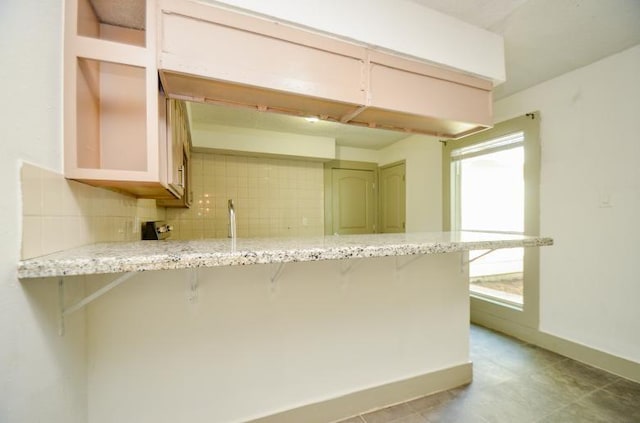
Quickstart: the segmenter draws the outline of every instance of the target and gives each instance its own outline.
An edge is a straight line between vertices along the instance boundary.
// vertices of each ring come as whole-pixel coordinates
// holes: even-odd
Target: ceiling
[[[626,49],[640,43],[640,0],[406,0],[415,2],[503,36],[505,43],[505,61],[507,81],[494,89],[494,98],[499,99]],[[229,109],[217,106],[197,105],[192,109],[194,122],[247,126],[252,128],[332,137],[336,138],[338,145],[343,145],[378,149],[406,137],[405,133],[349,126],[326,122],[310,123],[301,118],[237,109]],[[125,26],[139,28],[144,25],[144,0],[91,0],[98,15],[104,22]]]
[[[494,89],[494,98],[499,99],[591,63],[640,43],[640,0],[410,0],[498,34],[504,37],[507,81]]]

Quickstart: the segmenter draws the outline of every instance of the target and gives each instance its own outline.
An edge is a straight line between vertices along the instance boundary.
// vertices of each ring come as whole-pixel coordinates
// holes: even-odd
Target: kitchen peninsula
[[[24,166],[25,184],[23,259],[18,266],[17,318],[7,324],[16,334],[10,356],[29,358],[10,377],[28,382],[16,385],[19,403],[37,404],[33,420],[88,422],[331,422],[368,410],[469,383],[473,374],[469,354],[468,250],[551,245],[549,238],[470,233],[415,233],[441,227],[440,139],[460,137],[492,126],[491,91],[503,72],[502,39],[454,22],[443,26],[440,14],[391,4],[366,6],[371,16],[399,22],[394,28],[414,26],[409,40],[398,31],[382,31],[373,19],[359,35],[353,17],[344,22],[331,18],[329,27],[316,19],[324,14],[292,3],[290,9],[304,11],[303,20],[194,0],[148,0],[140,3],[134,24],[107,18],[93,0],[65,0],[64,17],[49,39],[64,32],[63,54],[50,74],[63,76],[62,97],[49,98],[49,104],[63,104],[62,122],[43,127],[51,136],[30,135],[34,148],[46,151],[63,144],[46,163],[57,172],[62,152],[66,180],[49,189],[57,175]],[[323,230],[322,167],[294,171],[247,174],[236,193],[219,193],[231,186],[225,175],[241,174],[236,166],[207,166],[197,158],[181,102],[248,107],[258,112],[314,117],[325,123],[345,123],[357,128],[397,130],[404,135],[434,136],[431,144],[414,136],[384,158],[421,157],[419,164],[409,159],[407,234],[276,239],[192,240],[203,236],[197,216],[161,208],[191,203],[189,179],[198,166],[211,183],[194,184],[194,205],[214,191],[225,199],[273,199],[282,189],[299,194],[302,214],[289,216],[308,230]],[[126,241],[134,238],[140,221],[177,218],[186,241]],[[328,141],[322,155],[287,150],[284,155],[325,160],[378,160],[363,152],[336,148],[337,140]],[[281,223],[259,206],[257,235]],[[160,209],[103,192],[102,187],[159,202]],[[363,18],[361,5],[340,4],[340,15]],[[225,207],[216,204],[215,218],[225,225]],[[227,231],[216,228],[206,236],[225,236]],[[469,61],[468,50],[483,59]],[[263,178],[275,181],[273,193]]]
[[[73,275],[94,275],[85,278],[86,294],[113,276],[99,274],[129,272],[133,279],[86,306],[86,314],[69,316],[69,320],[86,318],[88,369],[88,392],[93,410],[115,421],[329,422],[372,409],[469,383],[472,377],[469,348],[468,250],[552,246],[551,238],[469,232],[360,235],[278,239],[238,239],[235,245],[229,239],[182,241],[148,241],[96,244],[23,261],[19,265],[19,276],[29,285],[29,278],[78,281]]]

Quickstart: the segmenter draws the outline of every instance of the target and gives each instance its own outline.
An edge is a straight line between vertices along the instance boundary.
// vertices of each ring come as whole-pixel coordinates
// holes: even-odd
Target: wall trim
[[[471,309],[471,322],[506,334],[580,362],[630,380],[640,383],[640,363],[636,362],[578,343],[513,322],[492,314],[475,311]]]
[[[472,379],[472,362],[402,380],[366,389],[312,404],[306,405],[249,421],[251,423],[323,423],[342,420],[356,415],[393,405],[424,396],[451,389],[470,383]]]

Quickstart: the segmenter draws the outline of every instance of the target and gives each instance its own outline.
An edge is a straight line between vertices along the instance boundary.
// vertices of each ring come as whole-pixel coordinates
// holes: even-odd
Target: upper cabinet
[[[361,58],[365,49],[332,39],[200,3],[184,1],[161,1],[159,20],[159,66],[162,82],[168,95],[192,100],[252,107],[261,110],[306,115],[325,115],[336,120],[356,110],[365,100],[365,91],[362,85],[363,65]]]
[[[195,101],[254,108],[258,110],[321,118],[344,123],[433,135],[450,138],[462,136],[491,126],[491,82],[486,80],[385,53],[331,37],[201,3],[181,0],[158,0],[158,66],[163,85],[169,96]]]
[[[120,190],[140,197],[163,198],[177,198],[181,193],[170,182],[171,158],[168,154],[165,134],[166,122],[161,118],[164,104],[160,102],[156,58],[155,35],[155,2],[147,2],[141,11],[145,29],[125,28],[104,23],[96,16],[95,9],[89,0],[66,0],[65,5],[64,82],[64,137],[65,177]]]
[[[481,130],[491,125],[491,81],[437,67],[308,30],[191,0],[136,0],[115,3],[105,0],[66,0],[65,5],[64,80],[64,144],[66,177],[131,193],[136,196],[171,200],[188,195],[188,132],[182,102],[170,103],[167,113],[167,99],[196,101],[317,118],[349,124],[427,134],[448,138],[457,137]],[[115,19],[104,19],[104,13],[118,11]]]
[[[161,116],[166,119],[167,127],[166,131],[167,141],[166,139],[168,161],[169,165],[168,184],[172,191],[177,193],[180,198],[167,200],[163,199],[158,200],[158,205],[166,207],[190,207],[192,202],[193,196],[191,185],[191,173],[190,160],[192,143],[187,114],[186,105],[184,101],[169,99],[162,96],[163,101],[166,106],[166,115]]]
[[[414,132],[453,138],[463,136],[486,128],[492,124],[492,83],[488,81],[403,58],[375,51],[368,51],[367,70],[369,92],[367,106],[358,114],[352,118],[352,123],[366,124],[389,129],[404,129]]]

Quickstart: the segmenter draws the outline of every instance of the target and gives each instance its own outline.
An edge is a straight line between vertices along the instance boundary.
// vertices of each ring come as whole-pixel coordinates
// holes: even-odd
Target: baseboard
[[[470,383],[472,379],[472,363],[460,365],[403,380],[359,391],[342,396],[288,410],[250,421],[250,423],[323,423],[342,420],[359,414],[410,400],[416,398],[450,389]]]
[[[498,331],[551,351],[561,355],[619,376],[640,383],[640,364],[575,342],[533,329],[488,313],[477,312],[471,311],[471,322]]]

